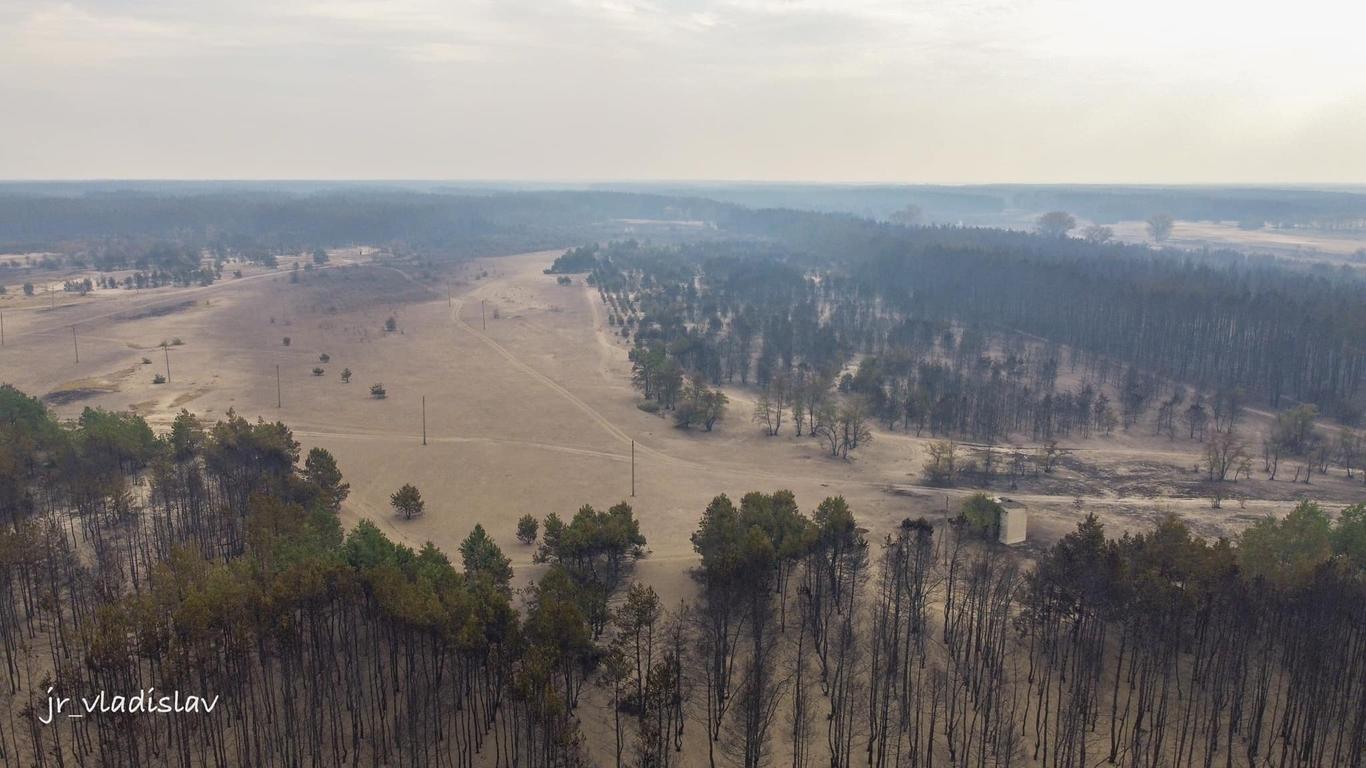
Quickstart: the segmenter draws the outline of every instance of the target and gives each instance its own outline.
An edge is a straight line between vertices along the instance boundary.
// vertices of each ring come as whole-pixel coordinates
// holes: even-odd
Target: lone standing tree
[[[1151,216],[1146,222],[1148,231],[1153,241],[1157,243],[1162,243],[1169,239],[1172,233],[1174,226],[1174,218],[1169,214],[1162,213]]]
[[[391,496],[391,503],[396,513],[400,515],[406,520],[422,515],[424,511],[425,504],[418,489],[411,484],[405,484]]]
[[[1072,215],[1064,211],[1051,211],[1040,216],[1036,223],[1037,232],[1046,237],[1062,238],[1066,236],[1070,231],[1076,227],[1076,220]]]

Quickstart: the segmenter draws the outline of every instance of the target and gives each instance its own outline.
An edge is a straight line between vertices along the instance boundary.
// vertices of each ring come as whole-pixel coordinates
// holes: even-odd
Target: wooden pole
[[[635,489],[635,442],[633,439],[631,442],[631,496],[635,497],[636,494]]]
[[[75,356],[75,362],[79,364],[79,351],[78,347],[76,329],[75,325],[71,326],[73,341],[73,349]]]
[[[425,400],[425,394],[422,398],[422,443],[425,447],[427,444],[426,417]]]
[[[0,311],[0,346],[4,346],[4,328],[3,313],[4,312]]]
[[[277,379],[277,409],[282,407],[282,394],[280,379],[280,368],[278,364],[276,365]]]
[[[171,379],[171,369],[169,361],[169,345],[163,345],[163,349],[165,354],[166,374],[167,383],[170,383]]]
[[[485,310],[485,301],[481,298],[481,323],[483,330],[487,329],[486,323]]]

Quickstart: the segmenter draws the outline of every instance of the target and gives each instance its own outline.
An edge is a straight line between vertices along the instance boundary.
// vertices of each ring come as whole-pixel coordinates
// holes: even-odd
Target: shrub
[[[166,383],[166,377],[159,373],[154,375],[152,383],[155,385],[158,385]]]
[[[371,396],[376,399],[385,399],[387,396],[387,392],[382,383],[371,384],[370,391]]]
[[[322,376],[325,372],[323,368],[315,366],[312,370],[313,376],[318,377]]]

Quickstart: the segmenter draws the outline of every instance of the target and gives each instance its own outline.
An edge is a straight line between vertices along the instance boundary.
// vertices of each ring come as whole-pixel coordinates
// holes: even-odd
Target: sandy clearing
[[[580,283],[563,287],[541,272],[558,251],[468,262],[430,284],[389,265],[343,265],[307,274],[295,285],[283,271],[218,283],[209,303],[162,316],[134,311],[185,296],[121,297],[85,317],[91,327],[77,365],[60,335],[47,331],[28,333],[0,349],[0,379],[41,394],[66,381],[101,380],[130,369],[113,390],[55,407],[69,417],[86,405],[121,409],[133,405],[163,429],[181,406],[213,420],[232,408],[248,417],[286,421],[306,448],[318,444],[334,452],[353,490],[343,512],[346,525],[369,516],[400,540],[417,545],[429,540],[451,553],[475,523],[481,521],[514,561],[521,581],[535,576],[530,549],[514,540],[515,519],[524,513],[569,515],[583,503],[606,506],[628,498],[636,508],[651,554],[637,569],[671,603],[690,593],[687,571],[694,560],[689,538],[702,509],[715,494],[790,488],[808,511],[827,495],[844,494],[875,539],[906,516],[938,517],[969,489],[930,489],[914,483],[928,438],[882,432],[850,462],[832,458],[813,440],[765,436],[748,421],[750,393],[731,387],[732,413],[710,434],[676,430],[670,421],[636,409],[626,345],[605,324],[595,291]],[[1182,515],[1204,536],[1234,531],[1259,515],[1284,512],[1293,502],[1256,498],[1211,511],[1204,498],[1140,498],[1101,486],[1086,494],[1085,505],[1118,530],[1144,526],[1169,510]],[[1186,468],[1196,460],[1196,444],[1133,433],[1070,443],[1078,460],[1117,474],[1136,461]],[[1032,539],[1045,543],[1076,524],[1072,485],[1051,479],[1004,493],[1030,506]],[[388,509],[388,496],[405,481],[417,484],[428,501],[428,515],[413,521],[397,520]],[[159,340],[179,336],[186,344],[171,349],[172,381],[152,386],[151,374],[164,366]],[[1360,494],[1360,486],[1319,479],[1306,493]],[[636,496],[631,498],[631,441],[636,443]],[[389,398],[372,400],[367,387],[383,381]],[[354,371],[353,383],[343,385],[337,375],[344,366]],[[1280,481],[1270,488],[1284,495],[1302,491]],[[380,329],[390,315],[399,323],[395,334]],[[421,445],[423,397],[428,445]],[[485,302],[487,331],[479,319],[480,302]],[[281,407],[276,408],[278,365]]]

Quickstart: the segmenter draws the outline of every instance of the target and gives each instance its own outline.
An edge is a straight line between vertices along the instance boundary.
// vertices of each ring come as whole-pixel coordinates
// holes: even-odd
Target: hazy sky
[[[1366,12],[1356,0],[732,0],[218,0],[0,1],[0,178],[110,178],[707,179],[940,182],[1366,182]]]

